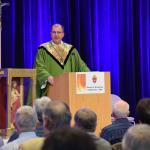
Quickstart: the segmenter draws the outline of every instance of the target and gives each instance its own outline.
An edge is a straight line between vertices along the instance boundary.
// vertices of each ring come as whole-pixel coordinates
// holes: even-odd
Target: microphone
[[[75,69],[76,72],[80,72],[79,62],[78,61],[74,52],[72,54],[73,58],[74,56],[75,64],[75,68],[77,68],[77,70]]]

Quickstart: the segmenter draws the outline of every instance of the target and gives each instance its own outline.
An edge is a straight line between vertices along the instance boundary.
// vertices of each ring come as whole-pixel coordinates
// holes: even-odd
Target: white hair
[[[130,128],[129,129],[125,134],[123,138],[122,144],[123,150],[149,150],[150,148],[150,126],[146,124],[140,124],[133,126]]]
[[[42,122],[43,122],[42,116],[45,109],[48,104],[51,100],[49,97],[45,96],[44,96],[40,98],[39,98],[34,101],[34,103],[33,107],[37,114],[38,118],[39,121]]]
[[[113,113],[116,119],[117,118],[124,118],[128,117],[129,113],[129,104],[126,102],[122,100],[120,101],[119,101],[114,105],[113,109]]]
[[[22,132],[31,131],[35,130],[36,126],[36,124],[38,121],[36,113],[31,106],[23,106],[19,108],[16,113],[15,118],[15,123],[18,129]]]

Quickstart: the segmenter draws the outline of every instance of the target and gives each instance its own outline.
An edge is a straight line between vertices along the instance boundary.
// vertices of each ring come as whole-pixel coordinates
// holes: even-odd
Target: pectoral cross
[[[1,67],[1,31],[2,29],[1,24],[2,18],[1,20],[2,16],[2,7],[7,6],[9,6],[9,3],[2,3],[1,0],[0,1],[0,69]]]

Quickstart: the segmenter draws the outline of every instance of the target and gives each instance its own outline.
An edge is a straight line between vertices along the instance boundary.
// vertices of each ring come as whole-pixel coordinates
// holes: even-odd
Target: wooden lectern
[[[104,81],[105,91],[104,93],[92,94],[77,94],[76,91],[76,73],[65,73],[57,77],[55,77],[55,82],[54,86],[49,86],[47,96],[55,100],[61,100],[67,103],[69,105],[73,118],[76,111],[81,108],[89,108],[96,112],[98,121],[97,124],[96,134],[98,135],[102,128],[111,123],[111,110],[110,91],[110,74],[109,72],[105,72],[104,75]]]

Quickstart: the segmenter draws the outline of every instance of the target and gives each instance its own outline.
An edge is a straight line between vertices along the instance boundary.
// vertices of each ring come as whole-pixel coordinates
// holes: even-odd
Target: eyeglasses
[[[53,31],[50,33],[55,34],[60,34],[64,32],[59,31]]]

